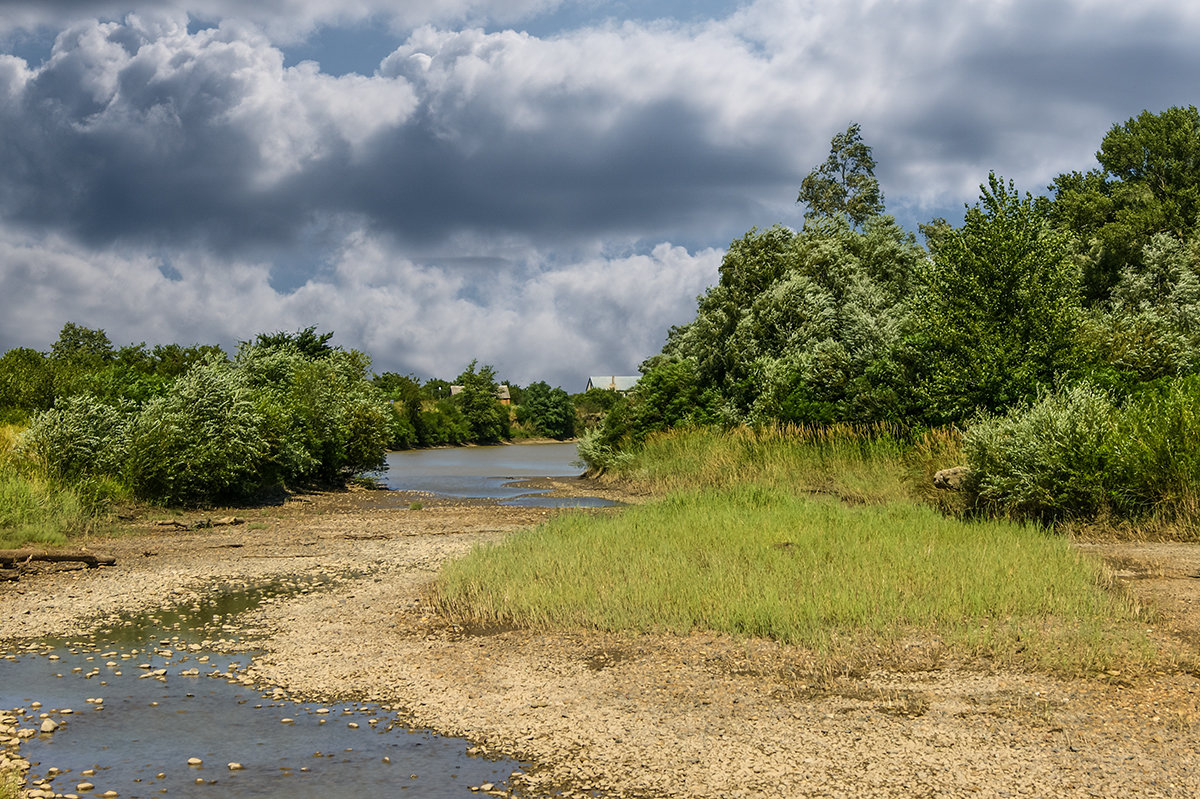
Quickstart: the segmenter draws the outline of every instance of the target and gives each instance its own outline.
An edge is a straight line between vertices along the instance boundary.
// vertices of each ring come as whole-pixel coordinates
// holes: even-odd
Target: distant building
[[[497,389],[496,396],[498,400],[502,405],[509,406],[511,403],[510,387],[506,384],[500,384]],[[463,386],[459,385],[451,385],[450,392],[452,397],[457,395],[463,391]]]
[[[589,390],[594,388],[615,391],[622,394],[626,394],[634,388],[640,379],[638,376],[590,376],[585,390]]]

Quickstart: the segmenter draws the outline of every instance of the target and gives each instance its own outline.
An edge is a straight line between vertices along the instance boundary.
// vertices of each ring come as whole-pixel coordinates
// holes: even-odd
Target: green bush
[[[964,436],[963,446],[973,473],[967,487],[975,506],[1015,517],[1048,520],[1095,515],[1110,504],[1105,475],[1110,462],[1109,444],[1117,413],[1109,394],[1084,382],[1056,394],[1045,396],[1032,406],[1013,411],[1004,416],[984,418],[968,428]]]
[[[1043,520],[1086,519],[1109,515],[1119,519],[1137,520],[1153,514],[1181,518],[1194,514],[1200,491],[1200,456],[1195,443],[1200,440],[1200,375],[1163,381],[1128,398],[1123,405],[1117,404],[1109,393],[1084,382],[1042,397],[1036,404],[1001,416],[982,419],[965,431],[963,447],[973,471],[967,487],[975,507],[1017,517]]]
[[[137,497],[172,504],[192,505],[245,496],[261,487],[261,467],[267,449],[261,436],[265,418],[257,411],[247,373],[218,362],[194,368],[178,379],[169,395],[148,402],[132,426],[125,474]]]
[[[129,449],[129,430],[132,419],[132,406],[127,403],[112,405],[87,394],[61,399],[54,408],[35,415],[24,435],[21,447],[34,458],[49,475],[57,479],[77,479],[88,475],[119,474]]]
[[[1194,375],[1186,378],[1163,381],[1131,397],[1124,408],[1109,446],[1112,456],[1109,472],[1113,504],[1119,515],[1134,518],[1156,511],[1177,517],[1193,509],[1200,494],[1200,376]]]

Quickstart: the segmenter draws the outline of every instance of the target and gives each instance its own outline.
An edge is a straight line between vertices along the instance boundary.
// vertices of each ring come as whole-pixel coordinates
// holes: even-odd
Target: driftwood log
[[[82,562],[90,568],[113,565],[117,560],[113,557],[78,551],[74,552],[66,551],[20,550],[0,550],[0,567],[14,568],[20,565],[35,561],[46,562]]]

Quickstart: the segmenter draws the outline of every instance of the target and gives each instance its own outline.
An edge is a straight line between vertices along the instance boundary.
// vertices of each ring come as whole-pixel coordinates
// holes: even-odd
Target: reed
[[[905,430],[892,426],[839,424],[819,427],[801,426],[744,427],[722,432],[707,428],[677,430],[652,436],[621,471],[621,475],[657,493],[696,489],[721,489],[751,483],[770,486],[797,493],[830,494],[852,502],[885,502],[908,497],[906,470],[910,448]]]

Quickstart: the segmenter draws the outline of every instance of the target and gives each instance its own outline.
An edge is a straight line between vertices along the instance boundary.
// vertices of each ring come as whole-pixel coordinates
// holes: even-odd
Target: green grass
[[[1146,667],[1157,655],[1137,625],[1139,612],[1123,595],[1109,590],[1106,569],[1045,528],[1006,521],[962,522],[908,497],[913,451],[895,436],[844,429],[827,432],[681,432],[652,440],[628,470],[633,479],[672,491],[666,499],[608,516],[568,515],[446,565],[434,589],[434,603],[452,619],[473,624],[683,634],[703,629],[805,646],[832,659],[902,662],[906,643],[917,641],[951,659],[1007,663],[1068,674]],[[926,450],[954,448],[926,440]]]
[[[0,548],[6,549],[34,545],[59,545],[67,543],[70,536],[84,532],[89,529],[93,521],[86,499],[79,491],[60,485],[22,463],[13,449],[21,429],[13,425],[0,425]]]

